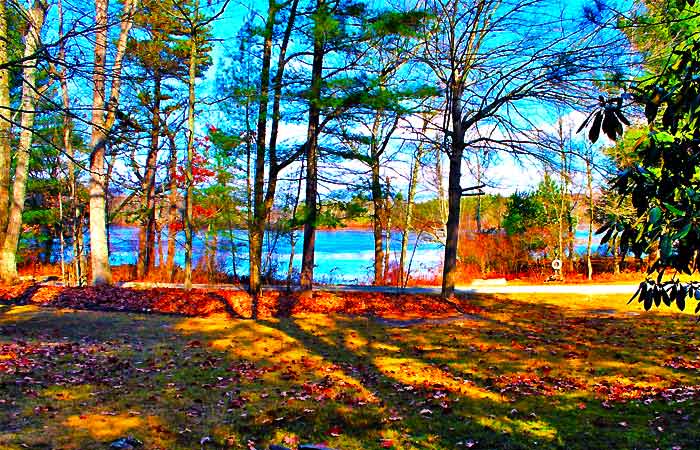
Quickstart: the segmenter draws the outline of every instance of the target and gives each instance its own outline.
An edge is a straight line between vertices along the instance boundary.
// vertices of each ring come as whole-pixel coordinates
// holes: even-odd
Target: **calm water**
[[[374,253],[373,246],[373,239],[371,231],[341,230],[337,231],[318,231],[316,236],[315,257],[316,266],[314,276],[320,282],[353,283],[366,282],[372,278]],[[229,273],[233,273],[234,261],[236,266],[236,273],[245,275],[249,272],[247,232],[240,230],[234,232],[235,258],[232,252],[231,240],[228,233],[220,233],[218,238],[217,261],[220,268]],[[425,273],[441,268],[443,249],[441,244],[424,239],[413,234],[409,237],[408,258],[415,251],[411,268],[411,273]],[[138,229],[131,227],[112,227],[110,231],[110,262],[115,265],[136,263],[138,243]],[[270,233],[266,236],[263,252],[263,262],[281,277],[286,277],[291,250],[290,235],[277,236],[276,242],[274,234]],[[196,266],[204,254],[204,233],[195,235],[193,243],[193,261]],[[401,233],[393,233],[391,243],[391,261],[398,261],[400,256]],[[301,264],[302,242],[302,233],[297,231],[293,267],[297,272]],[[176,263],[184,266],[184,233],[178,235],[177,243]],[[166,247],[167,237],[164,233],[162,243]],[[167,253],[167,248],[163,248],[163,254]]]
[[[371,281],[373,274],[373,262],[374,256],[372,232],[368,230],[317,231],[315,258],[316,265],[315,279],[320,282],[347,283],[361,283]],[[220,269],[229,273],[234,273],[234,263],[237,275],[247,275],[249,270],[247,232],[241,230],[234,232],[233,245],[228,233],[221,233],[218,238],[217,261]],[[425,235],[421,236],[412,233],[409,238],[408,257],[411,261],[411,274],[427,274],[441,269],[444,249],[440,243],[432,241]],[[138,228],[133,227],[113,226],[110,230],[110,263],[114,265],[135,264],[137,259],[138,239]],[[286,277],[291,247],[289,234],[280,236],[274,241],[274,234],[268,234],[265,241],[263,259],[266,267],[270,267],[280,277]],[[204,233],[197,233],[193,243],[193,258],[195,266],[201,259],[204,253]],[[400,233],[392,233],[390,261],[397,263],[400,256]],[[580,254],[586,253],[587,230],[576,230],[576,252]],[[302,233],[297,232],[293,269],[298,271],[301,263],[302,243]],[[176,242],[176,263],[184,266],[184,233],[179,233]],[[162,236],[163,254],[167,254],[167,236],[165,231]],[[599,237],[594,236],[593,251],[597,251],[599,244]],[[66,248],[66,258],[71,259],[70,248]],[[58,250],[53,258],[57,260]]]

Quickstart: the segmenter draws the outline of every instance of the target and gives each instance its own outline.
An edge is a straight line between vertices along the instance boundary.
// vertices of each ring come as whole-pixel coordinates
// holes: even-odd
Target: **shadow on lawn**
[[[376,323],[373,319],[314,315],[263,321],[209,319],[4,308],[0,312],[0,343],[19,347],[1,349],[0,384],[8,399],[0,407],[0,448],[93,448],[121,435],[134,434],[150,449],[193,449],[206,435],[213,438],[217,448],[246,448],[249,440],[257,444],[284,443],[284,438],[299,437],[302,442],[327,440],[338,449],[381,449],[388,438],[395,448],[456,449],[461,447],[513,449],[540,448],[694,448],[693,425],[699,419],[695,401],[684,405],[615,403],[605,409],[593,385],[621,376],[634,383],[665,383],[673,379],[697,383],[697,374],[660,366],[670,354],[694,357],[699,347],[690,321],[673,316],[601,317],[565,307],[484,296],[468,300],[484,307],[484,313],[466,320],[399,328]],[[11,352],[27,362],[7,366]],[[584,383],[579,385],[555,383],[573,377]]]

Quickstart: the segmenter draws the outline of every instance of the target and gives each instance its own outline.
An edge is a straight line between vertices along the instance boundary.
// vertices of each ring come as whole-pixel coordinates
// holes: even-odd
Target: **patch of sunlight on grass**
[[[396,353],[401,351],[401,348],[395,345],[390,344],[382,342],[373,342],[370,344],[370,348],[379,352],[389,352]]]
[[[82,385],[80,386],[76,386],[69,389],[63,387],[55,386],[48,387],[48,388],[41,392],[41,396],[50,399],[58,401],[69,401],[67,402],[83,401],[91,397],[93,386],[89,385]]]
[[[634,312],[647,313],[644,309],[643,305],[636,300],[628,305],[631,295],[626,294],[610,295],[591,295],[553,294],[541,295],[512,294],[507,296],[497,296],[502,300],[515,299],[520,302],[542,305],[550,305],[562,307],[561,312],[569,312],[574,311],[586,314],[598,315],[602,312],[609,311],[613,314],[622,314]],[[654,306],[648,313],[653,314],[663,314],[663,315],[680,313],[685,314],[694,315],[694,308],[688,307],[684,311],[680,311],[674,303],[670,308],[662,303],[660,307]]]
[[[190,334],[194,332],[203,333],[224,332],[232,328],[231,321],[230,319],[224,321],[224,318],[215,317],[213,318],[190,318],[183,320],[173,327],[175,330],[183,332],[186,334]]]
[[[487,399],[497,402],[505,402],[505,398],[501,395],[478,387],[471,383],[466,383],[456,378],[436,367],[412,358],[375,357],[373,360],[377,368],[389,377],[393,378],[402,383],[415,386],[429,384],[433,385],[438,384],[442,385],[445,390],[475,399]]]
[[[143,418],[124,414],[120,414],[112,416],[97,414],[85,414],[81,415],[71,415],[62,423],[69,427],[86,432],[94,438],[101,440],[105,440],[117,438],[131,430],[142,426],[143,422]]]
[[[364,354],[369,346],[369,341],[358,333],[355,329],[345,329],[344,332],[345,347],[357,354]]]
[[[38,312],[40,307],[32,305],[25,305],[23,306],[14,306],[9,309],[2,314],[4,315],[17,315]]]
[[[557,430],[547,423],[541,420],[517,420],[506,417],[486,416],[481,416],[476,418],[476,422],[483,426],[502,432],[509,434],[527,434],[538,439],[550,441],[554,441],[557,437]]]

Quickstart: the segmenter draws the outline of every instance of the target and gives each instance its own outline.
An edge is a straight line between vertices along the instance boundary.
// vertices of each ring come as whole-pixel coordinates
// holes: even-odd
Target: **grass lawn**
[[[131,435],[143,441],[146,449],[199,449],[203,437],[213,439],[205,448],[262,449],[273,443],[294,447],[297,442],[325,443],[339,449],[552,449],[697,449],[700,441],[700,326],[694,316],[667,310],[642,311],[637,303],[627,306],[624,296],[482,296],[464,300],[473,313],[458,320],[431,320],[420,323],[338,315],[304,315],[258,321],[222,317],[196,318],[0,305],[0,449],[106,449],[115,438]]]

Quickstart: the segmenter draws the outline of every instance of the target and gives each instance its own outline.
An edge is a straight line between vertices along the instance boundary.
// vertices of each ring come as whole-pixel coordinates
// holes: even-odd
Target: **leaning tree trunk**
[[[41,29],[43,25],[46,12],[46,6],[36,0],[26,15],[27,25],[24,54],[25,60],[23,72],[21,112],[21,128],[19,144],[17,150],[15,175],[12,192],[12,201],[4,241],[0,250],[0,279],[6,282],[13,282],[17,276],[16,257],[22,222],[22,213],[24,208],[29,159],[33,134],[33,129],[37,99],[36,75],[37,61],[32,58],[39,46]]]

